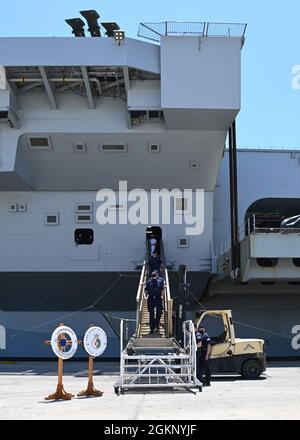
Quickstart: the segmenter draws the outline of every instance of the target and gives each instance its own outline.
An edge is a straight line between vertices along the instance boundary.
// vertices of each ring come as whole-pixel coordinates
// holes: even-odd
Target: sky
[[[292,87],[293,76],[292,71],[294,66],[300,65],[300,0],[275,1],[271,0],[153,0],[146,1],[138,0],[53,0],[49,1],[33,0],[17,0],[9,2],[0,0],[0,37],[9,36],[69,36],[71,29],[63,20],[80,16],[78,10],[95,9],[100,13],[102,21],[115,21],[126,31],[126,35],[136,38],[139,22],[159,22],[168,20],[191,21],[233,22],[248,23],[246,42],[242,52],[242,108],[237,120],[238,146],[259,147],[300,148],[300,86],[298,90]]]

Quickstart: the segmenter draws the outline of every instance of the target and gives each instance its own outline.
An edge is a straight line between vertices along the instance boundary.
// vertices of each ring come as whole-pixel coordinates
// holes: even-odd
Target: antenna
[[[116,30],[120,30],[120,29],[119,25],[115,22],[102,22],[101,24],[106,31],[106,36],[109,37],[114,37],[114,31]]]
[[[98,23],[98,18],[99,20],[100,16],[97,11],[93,10],[87,10],[85,11],[80,11],[80,14],[85,18],[87,22],[89,27],[88,30],[90,33],[92,37],[101,37],[100,27]]]
[[[84,28],[85,24],[83,20],[79,18],[75,18],[71,19],[67,19],[65,20],[67,24],[69,24],[72,28],[73,29],[72,32],[75,36],[76,37],[85,37],[85,33]]]

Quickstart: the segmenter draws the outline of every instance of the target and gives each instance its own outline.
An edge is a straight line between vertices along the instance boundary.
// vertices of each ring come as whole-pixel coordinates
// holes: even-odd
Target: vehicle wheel
[[[120,394],[120,388],[119,387],[115,387],[114,390],[116,395],[119,396]]]
[[[254,380],[258,379],[262,372],[262,367],[259,361],[258,361],[254,359],[249,359],[243,364],[241,373],[244,378],[248,380]]]

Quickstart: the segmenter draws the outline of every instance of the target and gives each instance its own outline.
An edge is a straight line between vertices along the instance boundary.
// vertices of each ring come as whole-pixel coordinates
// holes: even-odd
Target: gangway
[[[196,342],[193,321],[184,321],[183,326],[183,346],[181,346],[173,336],[173,302],[170,293],[168,272],[163,258],[163,274],[165,281],[165,286],[163,294],[163,313],[161,318],[160,327],[154,334],[150,336],[149,313],[147,307],[147,301],[145,297],[145,284],[148,277],[146,259],[143,265],[136,298],[137,307],[136,322],[136,331],[126,344],[124,340],[124,319],[120,324],[120,377],[114,386],[116,395],[124,394],[125,390],[136,388],[144,389],[155,388],[181,388],[202,390],[201,382],[196,379]]]

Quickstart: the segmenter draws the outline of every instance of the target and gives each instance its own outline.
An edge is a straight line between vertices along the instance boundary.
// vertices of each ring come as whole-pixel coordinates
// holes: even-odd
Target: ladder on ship
[[[184,321],[183,326],[183,346],[182,348],[173,336],[173,303],[170,292],[169,278],[164,253],[162,241],[160,245],[162,264],[162,269],[165,285],[163,296],[163,312],[160,323],[160,327],[153,335],[149,334],[150,330],[149,315],[145,293],[145,284],[149,275],[145,259],[142,269],[136,299],[137,308],[136,317],[136,332],[124,346],[124,320],[121,320],[120,337],[120,377],[114,386],[116,395],[123,394],[127,390],[137,388],[141,389],[158,388],[194,388],[202,391],[201,383],[196,379],[196,344],[194,328],[192,321]]]

